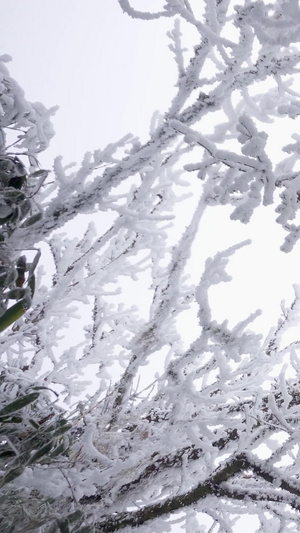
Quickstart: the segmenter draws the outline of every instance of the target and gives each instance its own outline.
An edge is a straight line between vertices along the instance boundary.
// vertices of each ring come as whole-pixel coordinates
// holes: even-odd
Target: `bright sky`
[[[13,62],[8,65],[11,74],[25,90],[26,96],[30,101],[42,101],[48,108],[58,104],[60,108],[54,120],[56,134],[45,156],[51,162],[56,155],[64,155],[65,161],[80,160],[84,152],[102,147],[130,132],[138,135],[147,134],[151,117],[156,109],[165,110],[169,103],[173,85],[176,80],[176,68],[170,60],[171,54],[167,47],[166,31],[168,27],[165,20],[147,23],[134,20],[122,13],[117,0],[89,0],[85,3],[80,0],[54,0],[50,2],[38,0],[1,0],[0,49],[13,57]],[[153,32],[155,24],[155,37]]]

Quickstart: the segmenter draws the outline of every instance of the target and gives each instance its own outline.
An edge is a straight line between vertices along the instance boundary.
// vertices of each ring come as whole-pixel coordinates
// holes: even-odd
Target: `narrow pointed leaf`
[[[50,452],[53,446],[53,442],[51,439],[51,441],[42,447],[33,454],[27,462],[27,465],[29,465],[37,461]]]
[[[2,486],[12,481],[21,475],[24,471],[24,466],[20,466],[22,467],[17,467],[13,469],[12,469],[4,476],[0,482],[1,487]]]
[[[39,397],[39,393],[31,393],[29,394],[21,397],[7,405],[2,409],[0,411],[0,416],[6,415],[19,410],[23,408],[33,402]]]

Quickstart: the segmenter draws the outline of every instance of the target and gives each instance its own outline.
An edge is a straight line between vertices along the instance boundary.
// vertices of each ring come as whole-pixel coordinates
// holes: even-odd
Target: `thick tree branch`
[[[218,490],[219,484],[229,479],[247,467],[247,462],[244,456],[241,455],[216,470],[215,474],[207,481],[199,484],[193,489],[184,494],[170,498],[161,503],[147,506],[137,511],[120,513],[113,517],[105,518],[97,523],[97,527],[105,533],[113,532],[128,527],[136,527],[161,516],[170,514],[170,513],[196,503],[209,495],[215,494]]]

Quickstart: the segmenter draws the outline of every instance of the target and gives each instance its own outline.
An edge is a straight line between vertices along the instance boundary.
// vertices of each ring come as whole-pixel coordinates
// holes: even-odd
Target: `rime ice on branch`
[[[292,141],[282,138],[282,161],[272,163],[272,128],[280,128],[281,119],[298,122],[300,105],[293,77],[299,78],[300,11],[296,0],[275,3],[249,2],[237,6],[228,0],[212,1],[164,0],[157,12],[141,12],[128,0],[118,0],[125,15],[155,25],[155,20],[165,16],[170,23],[170,50],[178,67],[177,93],[157,125],[153,125],[145,145],[130,134],[114,144],[85,155],[79,167],[64,164],[62,158],[55,159],[53,171],[36,194],[45,216],[30,228],[17,228],[12,240],[15,246],[25,238],[28,247],[42,241],[51,253],[51,283],[40,286],[31,309],[1,341],[7,365],[23,370],[28,380],[52,386],[69,407],[75,440],[59,462],[28,464],[14,482],[13,488],[31,490],[43,501],[51,497],[53,514],[79,509],[104,532],[136,528],[143,532],[170,531],[172,521],[187,531],[235,531],[236,520],[250,514],[265,532],[272,521],[272,531],[297,531],[300,506],[299,453],[299,340],[286,341],[288,329],[299,322],[299,287],[295,286],[295,298],[290,306],[282,306],[282,315],[266,339],[249,328],[261,312],[256,310],[230,327],[227,317],[217,320],[209,303],[213,286],[230,281],[226,263],[247,241],[220,252],[214,257],[198,258],[199,279],[193,287],[186,274],[195,249],[203,251],[202,215],[216,206],[232,205],[231,220],[248,224],[255,210],[272,205],[287,235],[282,250],[291,251],[299,237],[299,137],[295,134]],[[32,156],[49,139],[50,125],[38,118],[40,108],[17,100],[21,93],[3,70],[5,99],[1,100],[3,128],[17,110],[15,126],[28,128],[16,146]],[[198,320],[188,347],[183,316],[190,308]],[[85,231],[73,238],[65,232],[79,219]],[[192,26],[196,36],[194,49],[186,48],[185,35]],[[195,211],[182,213],[181,207],[192,193]]]

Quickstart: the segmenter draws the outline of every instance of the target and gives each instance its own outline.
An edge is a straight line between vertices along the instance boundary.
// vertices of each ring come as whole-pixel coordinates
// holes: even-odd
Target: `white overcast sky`
[[[116,140],[128,132],[140,135],[147,133],[152,113],[157,109],[165,110],[170,102],[170,94],[176,78],[176,68],[170,60],[171,54],[167,47],[166,31],[169,25],[165,20],[148,23],[131,19],[121,11],[117,0],[50,0],[0,0],[1,12],[0,29],[0,49],[14,58],[8,66],[12,75],[24,89],[29,101],[41,101],[48,107],[58,104],[60,108],[54,120],[56,134],[47,153],[47,159],[59,154],[64,155],[66,162],[72,160],[78,161],[86,151],[96,149]]]
[[[166,31],[171,28],[172,22],[168,19],[149,21],[136,21],[122,13],[117,0],[0,0],[1,13],[0,26],[0,53],[10,54],[14,60],[7,65],[11,74],[23,88],[28,101],[41,101],[48,107],[59,105],[59,109],[53,121],[56,133],[48,150],[39,157],[43,167],[50,168],[55,156],[63,154],[65,164],[81,160],[85,152],[104,147],[129,132],[146,139],[152,114],[156,110],[163,112],[168,108],[176,80],[176,70],[168,45]],[[203,228],[202,236],[207,231],[206,245],[208,255],[249,237],[255,241],[252,250],[243,249],[233,258],[229,271],[236,276],[236,290],[234,294],[228,283],[222,288],[223,296],[217,303],[221,314],[215,318],[222,319],[227,307],[234,320],[240,320],[241,293],[247,308],[245,312],[255,311],[258,306],[267,309],[266,322],[268,327],[278,315],[281,298],[292,298],[291,284],[299,282],[300,244],[291,256],[277,252],[284,235],[275,223],[272,208],[255,217],[252,226],[243,226],[238,223],[224,224],[229,211],[223,208],[224,219],[213,210],[207,216],[210,224]],[[140,0],[141,7],[150,5],[146,0]],[[151,7],[157,6],[160,0],[153,0]],[[195,272],[195,282],[199,278],[200,272]],[[220,287],[216,287],[216,293],[220,294]]]

